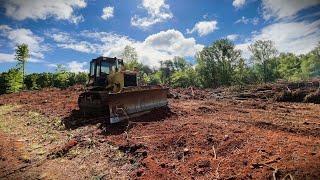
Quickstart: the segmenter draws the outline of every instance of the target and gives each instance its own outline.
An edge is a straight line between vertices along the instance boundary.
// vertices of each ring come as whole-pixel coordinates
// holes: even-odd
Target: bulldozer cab
[[[104,89],[104,88],[116,85],[120,88],[132,86],[137,86],[137,74],[136,72],[126,71],[124,69],[124,64],[122,59],[103,57],[102,56],[92,60],[90,63],[90,78],[88,86],[94,87],[95,88]]]

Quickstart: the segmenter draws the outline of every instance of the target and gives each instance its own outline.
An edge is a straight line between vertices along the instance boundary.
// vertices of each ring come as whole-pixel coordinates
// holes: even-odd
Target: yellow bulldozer
[[[85,114],[100,115],[107,116],[110,123],[116,123],[129,118],[139,116],[154,109],[167,106],[168,102],[167,99],[168,89],[159,85],[139,85],[138,80],[138,71],[134,70],[134,71],[125,70],[124,64],[122,59],[105,57],[99,57],[90,61],[90,68],[89,81],[87,85],[86,91],[81,94],[78,99],[78,104],[81,112]]]

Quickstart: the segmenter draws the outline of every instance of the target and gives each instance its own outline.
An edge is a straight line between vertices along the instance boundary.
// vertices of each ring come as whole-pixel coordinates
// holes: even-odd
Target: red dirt
[[[1,132],[0,133],[0,178],[4,178],[3,177],[14,173],[19,170],[24,168],[30,163],[29,160],[23,158],[23,155],[21,150],[23,147],[23,143],[16,140],[14,138],[7,135]]]
[[[107,143],[116,146],[128,156],[127,162],[131,165],[127,169],[131,178],[152,179],[252,179],[271,179],[274,171],[276,178],[283,178],[289,173],[296,179],[320,179],[320,105],[309,103],[274,102],[271,98],[259,98],[264,89],[257,93],[257,98],[243,97],[236,95],[226,95],[225,92],[193,90],[196,96],[192,95],[185,98],[182,92],[191,90],[180,89],[174,91],[179,97],[169,100],[170,111],[163,109],[130,121],[129,126],[125,123],[103,127],[97,126],[95,136],[91,137],[97,141],[97,146],[101,146]],[[77,108],[76,100],[80,90],[69,89],[65,90],[49,89],[44,91],[30,92],[0,96],[0,104],[18,103],[23,105],[19,111],[26,111],[31,110],[40,112],[47,116],[58,116],[62,118],[70,116],[72,110]],[[97,156],[93,156],[91,160],[99,160]],[[271,94],[276,95],[275,91],[271,88]],[[50,169],[50,161],[45,165]],[[74,146],[81,147],[81,143]],[[78,132],[81,137],[81,128]],[[15,154],[11,155],[4,156],[16,156]],[[0,142],[6,146],[5,142]],[[99,152],[103,152],[100,147]]]
[[[20,109],[26,112],[31,110],[41,113],[46,116],[51,117],[64,117],[68,115],[73,110],[78,108],[77,105],[78,95],[85,89],[81,86],[75,86],[70,88],[62,90],[55,88],[50,88],[42,90],[33,91],[29,91],[17,93],[2,95],[0,97],[0,104],[16,104],[23,105],[23,108]]]

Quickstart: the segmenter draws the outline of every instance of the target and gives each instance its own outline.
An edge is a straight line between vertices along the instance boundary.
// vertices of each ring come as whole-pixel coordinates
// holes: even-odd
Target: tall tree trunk
[[[263,66],[264,70],[264,83],[268,82],[267,81],[266,77],[267,79],[266,75],[267,77],[266,72],[266,62],[264,60],[263,64],[264,68]]]
[[[25,67],[25,61],[23,61],[22,64],[23,68],[22,66],[23,70],[23,74],[22,77],[23,75],[22,82],[22,89],[24,89],[24,81]]]

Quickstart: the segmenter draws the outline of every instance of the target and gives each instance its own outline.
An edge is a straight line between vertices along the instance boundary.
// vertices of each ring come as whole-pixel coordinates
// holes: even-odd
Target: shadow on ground
[[[112,124],[109,123],[109,117],[105,115],[96,116],[94,115],[90,115],[90,116],[82,114],[79,110],[73,110],[70,115],[70,116],[63,118],[63,120],[62,121],[66,129],[76,129],[83,126],[99,124],[100,122],[99,128],[103,130],[103,134],[106,135],[116,135],[121,134],[135,126],[135,124],[141,124],[162,121],[171,116],[175,115],[175,113],[171,111],[172,110],[168,107],[164,107],[156,109],[155,109],[149,112],[138,117],[131,118],[118,123]]]

